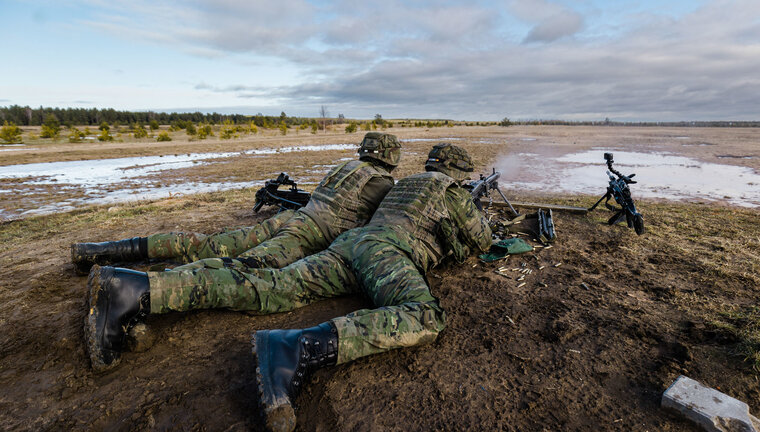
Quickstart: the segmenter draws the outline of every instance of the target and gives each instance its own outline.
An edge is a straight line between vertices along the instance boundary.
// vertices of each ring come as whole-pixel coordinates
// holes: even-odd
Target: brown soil
[[[680,374],[685,374],[749,403],[755,413],[760,412],[758,375],[740,353],[747,341],[715,324],[728,312],[757,304],[760,237],[756,211],[691,205],[667,205],[642,202],[649,230],[642,238],[625,228],[603,226],[607,212],[586,216],[556,215],[559,239],[552,249],[510,258],[506,264],[481,264],[474,257],[461,266],[450,264],[435,270],[428,280],[448,313],[448,327],[433,345],[387,353],[319,372],[298,400],[299,430],[693,430],[691,425],[658,407],[662,391]],[[4,299],[0,308],[0,423],[5,429],[44,430],[78,429],[111,430],[231,430],[260,429],[249,335],[258,329],[305,327],[368,305],[363,298],[333,299],[286,314],[259,317],[219,310],[149,317],[159,342],[144,353],[125,353],[120,367],[104,375],[92,374],[83,346],[86,278],[75,276],[68,258],[68,244],[85,239],[96,241],[177,229],[210,232],[225,226],[253,224],[269,214],[252,216],[248,193],[225,192],[108,209],[98,208],[7,223],[0,228],[0,290]],[[521,288],[515,279],[494,273],[499,266],[521,267],[523,263],[534,271]],[[564,201],[588,206],[592,197]]]
[[[463,265],[444,264],[429,276],[430,286],[448,313],[448,326],[433,345],[385,353],[319,372],[298,399],[298,430],[609,430],[692,431],[692,425],[658,407],[662,392],[682,373],[748,403],[756,416],[760,409],[760,347],[760,238],[759,211],[717,206],[639,202],[649,232],[640,237],[622,226],[606,226],[607,211],[581,216],[555,213],[558,239],[552,248],[513,257],[505,263],[483,264],[473,257]],[[251,214],[252,192],[248,190],[189,196],[113,207],[98,207],[0,224],[0,423],[7,430],[260,430],[249,335],[258,329],[306,327],[369,305],[361,296],[325,301],[290,313],[260,317],[220,310],[148,317],[158,342],[144,353],[124,353],[120,367],[103,375],[93,374],[84,350],[82,327],[85,314],[86,277],[75,277],[67,249],[71,242],[109,240],[173,230],[212,232],[227,226],[251,225],[272,214]],[[544,200],[588,207],[595,197],[515,196],[516,201]],[[520,288],[511,271],[505,277],[494,272],[501,266],[520,269],[523,264],[534,271]],[[565,140],[566,145],[589,146],[613,133],[602,127],[601,138],[591,139],[593,130]],[[486,144],[469,146],[481,167],[495,156]],[[424,155],[408,158],[398,176],[409,174]],[[534,136],[540,129],[530,129],[514,136]],[[146,270],[148,262],[132,267]],[[672,136],[689,135],[677,129]]]

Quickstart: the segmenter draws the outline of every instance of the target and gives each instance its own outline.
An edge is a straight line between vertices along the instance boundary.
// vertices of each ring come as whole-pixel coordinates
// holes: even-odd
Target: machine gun
[[[604,153],[604,159],[605,159],[609,170],[607,174],[610,179],[606,194],[601,197],[588,211],[593,211],[604,199],[606,208],[616,213],[607,221],[609,225],[620,223],[625,219],[629,228],[633,228],[638,235],[644,234],[644,224],[643,217],[637,210],[631,195],[630,190],[628,185],[638,183],[632,179],[636,174],[631,174],[627,176],[623,175],[612,167],[613,162],[613,153]],[[609,199],[614,198],[619,207],[609,204]]]
[[[494,169],[491,175],[485,176],[481,174],[479,180],[473,181],[463,187],[469,189],[478,208],[482,210],[480,199],[485,196],[492,200],[490,193],[491,190],[496,190],[516,218],[506,224],[510,225],[524,223],[525,230],[532,232],[536,239],[545,245],[556,240],[556,235],[551,208],[547,210],[539,208],[536,213],[528,214],[519,214],[512,205],[500,189],[498,185],[498,180],[501,174]]]
[[[480,199],[485,196],[492,200],[490,193],[491,190],[496,190],[501,197],[508,206],[512,213],[517,217],[519,214],[512,205],[500,189],[498,185],[498,180],[500,177],[501,173],[496,171],[494,167],[492,174],[487,177],[480,173],[480,179],[471,182],[463,187],[469,189],[478,208],[481,208]]]
[[[266,181],[264,186],[255,193],[255,204],[253,208],[253,212],[257,212],[265,205],[277,205],[282,210],[290,209],[295,210],[300,208],[306,205],[310,199],[310,194],[302,189],[298,189],[296,182],[290,179],[288,175],[284,173],[280,173],[276,179]],[[281,185],[290,186],[290,188],[285,190],[278,189]]]

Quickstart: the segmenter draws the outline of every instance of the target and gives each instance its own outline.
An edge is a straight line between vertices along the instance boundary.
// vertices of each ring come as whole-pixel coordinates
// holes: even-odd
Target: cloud
[[[246,100],[253,98],[276,100],[283,108],[328,105],[344,112],[364,112],[368,115],[473,118],[598,118],[658,120],[760,118],[760,110],[753,98],[760,89],[760,20],[760,3],[752,0],[713,0],[682,16],[619,12],[625,25],[596,23],[594,29],[616,27],[614,36],[590,30],[592,18],[562,4],[547,0],[514,0],[501,3],[451,1],[443,2],[390,0],[382,3],[338,1],[325,3],[293,0],[275,2],[232,0],[219,1],[199,0],[179,7],[173,2],[136,0],[125,6],[120,3],[99,3],[100,17],[87,22],[98,28],[131,39],[141,39],[219,61],[245,61],[246,55],[267,56],[296,67],[300,74],[299,80],[268,87],[259,86],[254,78],[216,79],[212,75],[189,88]]]
[[[537,42],[552,42],[567,36],[571,36],[582,30],[585,21],[581,14],[565,6],[546,0],[512,0],[508,3],[508,7],[515,17],[533,26],[523,40],[524,43]]]
[[[576,14],[559,14],[546,19],[532,28],[524,40],[524,42],[552,42],[566,36],[573,35],[582,29],[583,25],[583,20],[581,16]]]

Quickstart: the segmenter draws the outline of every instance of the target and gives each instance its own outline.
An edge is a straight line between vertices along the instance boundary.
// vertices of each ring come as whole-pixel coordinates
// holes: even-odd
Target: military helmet
[[[425,166],[426,171],[435,171],[443,173],[459,181],[465,180],[469,178],[469,173],[474,171],[473,163],[466,150],[458,146],[448,143],[439,143],[430,151]]]
[[[364,137],[361,143],[358,151],[360,160],[373,159],[381,162],[387,165],[392,169],[398,165],[401,157],[401,143],[395,135],[376,132],[369,132]]]

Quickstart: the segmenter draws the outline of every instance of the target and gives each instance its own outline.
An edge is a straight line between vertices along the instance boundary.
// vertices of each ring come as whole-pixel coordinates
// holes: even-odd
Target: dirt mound
[[[758,375],[746,359],[758,350],[746,317],[757,304],[760,239],[756,211],[699,206],[642,203],[649,230],[642,238],[627,229],[602,225],[605,214],[585,216],[555,215],[559,238],[553,248],[510,258],[506,263],[483,264],[473,257],[462,265],[445,265],[431,273],[429,282],[448,314],[448,326],[432,346],[395,351],[319,372],[298,399],[298,428],[305,430],[692,430],[692,426],[658,407],[662,392],[681,373],[747,402],[755,413],[760,412]],[[258,430],[255,383],[249,336],[258,329],[306,327],[368,305],[359,296],[327,301],[290,313],[260,317],[226,311],[206,311],[150,317],[149,324],[157,336],[157,344],[144,353],[125,353],[118,369],[101,376],[91,372],[82,342],[86,278],[76,277],[68,260],[68,245],[75,241],[96,241],[177,229],[210,232],[225,226],[248,225],[260,219],[244,208],[249,196],[233,192],[113,209],[102,208],[13,222],[0,227],[0,291],[4,295],[0,311],[0,423],[9,430],[101,429]],[[523,286],[508,271],[506,276],[494,272],[500,266],[532,269]]]

